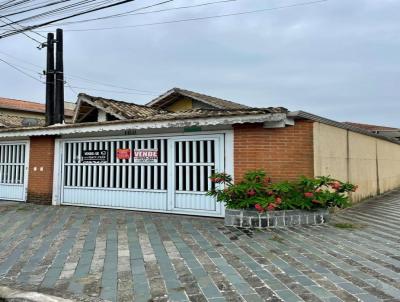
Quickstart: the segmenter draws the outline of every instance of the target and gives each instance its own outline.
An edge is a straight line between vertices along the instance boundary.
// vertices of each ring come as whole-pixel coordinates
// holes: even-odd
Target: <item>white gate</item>
[[[61,165],[62,173],[61,204],[155,211],[181,213],[196,215],[223,216],[223,206],[216,204],[214,199],[205,194],[213,185],[208,178],[213,171],[222,171],[224,167],[224,135],[215,135],[168,137],[136,137],[107,139],[69,140],[62,141],[61,150]]]
[[[0,142],[0,200],[26,201],[27,189],[27,183],[28,179],[27,175],[28,165],[28,142]]]

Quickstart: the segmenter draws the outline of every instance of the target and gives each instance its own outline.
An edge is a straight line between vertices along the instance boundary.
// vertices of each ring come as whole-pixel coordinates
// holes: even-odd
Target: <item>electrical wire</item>
[[[313,5],[329,1],[330,0],[315,0],[317,1],[312,1],[297,3],[289,5],[279,6],[269,8],[240,12],[225,14],[191,18],[157,22],[132,25],[119,26],[107,27],[103,27],[80,29],[66,29],[63,31],[70,32],[79,32],[98,31],[120,29],[125,29],[142,27],[169,24],[179,23],[184,22],[199,21],[213,19],[228,17],[243,15],[251,14],[283,9],[296,7]]]
[[[24,32],[21,33],[29,39],[39,44],[40,45],[43,43],[37,40],[38,39],[33,38],[26,33]],[[3,17],[0,17],[0,22],[5,23],[7,23],[1,19]],[[16,27],[12,26],[14,29],[18,29]]]
[[[88,78],[68,73],[68,75],[65,75],[65,78],[75,79],[87,82],[115,88],[117,88],[130,91],[134,91],[144,93],[152,94],[156,94],[157,93],[153,91],[130,88],[118,85],[107,83],[100,81],[93,80]],[[0,50],[0,54],[2,54],[13,59],[38,68],[43,68],[42,66],[35,64],[6,53]],[[29,69],[27,67],[15,64],[17,66],[26,70],[37,72],[35,71],[37,70]]]
[[[74,14],[56,19],[44,22],[39,24],[28,26],[23,29],[14,31],[0,35],[0,39],[3,38],[12,36],[23,32],[29,30],[31,30],[45,26],[56,22],[61,21],[90,13],[94,12],[99,11],[113,7],[118,6],[135,1],[136,0],[124,0],[122,1],[118,1],[118,2],[105,5],[91,9],[84,11],[78,12]]]
[[[10,63],[0,58],[0,61],[4,63],[10,67],[25,75],[26,76],[31,78],[32,79],[41,83],[45,83],[31,75],[17,67]]]
[[[58,23],[56,24],[57,26],[74,24],[90,22],[109,19],[124,17],[127,17],[137,15],[145,15],[149,14],[165,12],[170,11],[185,9],[200,7],[224,3],[232,2],[236,2],[239,0],[222,0],[220,1],[208,2],[194,5],[184,6],[175,7],[151,11],[134,13],[136,11],[144,9],[144,8],[141,8],[126,12],[123,13],[110,15],[101,17],[82,20],[68,22]],[[162,4],[165,3],[163,2],[147,7],[146,8],[147,8]],[[167,1],[165,2],[170,2],[171,1]]]
[[[125,91],[115,90],[101,89],[94,87],[76,86],[72,86],[70,81],[64,80],[60,80],[63,81],[66,87],[67,87],[76,94],[79,94],[73,89],[82,89],[92,91],[99,91],[104,92],[121,94],[130,95],[140,95],[145,96],[156,95],[156,93],[152,93],[144,91],[142,92],[135,91],[137,92]],[[26,76],[30,77],[30,78],[43,84],[46,84],[46,81],[43,81],[37,78],[25,71],[23,70],[28,70],[28,71],[37,73],[39,77],[44,75],[40,73],[39,73],[35,70],[24,67],[20,65],[13,64],[4,60],[0,58],[0,61],[6,64]],[[109,85],[108,86],[119,88],[121,86]],[[65,76],[66,79],[71,78],[71,76]]]

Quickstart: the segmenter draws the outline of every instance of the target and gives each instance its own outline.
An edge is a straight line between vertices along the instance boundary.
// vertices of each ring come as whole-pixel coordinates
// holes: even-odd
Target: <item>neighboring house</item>
[[[149,102],[147,106],[174,112],[195,109],[245,109],[250,107],[245,105],[222,99],[195,92],[178,88],[173,88],[155,99]]]
[[[129,209],[184,214],[223,217],[225,208],[205,193],[216,186],[208,179],[213,171],[224,171],[232,175],[236,181],[241,180],[245,172],[251,169],[264,169],[273,181],[292,180],[302,175],[311,177],[325,175],[359,184],[359,190],[351,196],[354,201],[381,193],[400,186],[400,142],[360,128],[301,111],[292,112],[282,107],[253,108],[233,102],[174,87],[146,105],[141,105],[80,94],[74,114],[72,123],[63,125],[39,126],[0,129],[0,166],[7,167],[0,172],[0,199],[16,200],[40,203]],[[19,154],[10,163],[8,154]]]
[[[0,127],[5,127],[9,128],[11,127],[34,126],[43,126],[45,123],[45,104],[33,102],[0,97]],[[65,113],[66,123],[71,121],[75,106],[73,103],[65,102]]]
[[[386,137],[400,140],[400,128],[396,128],[384,126],[366,124],[350,122],[344,122],[345,124],[362,129],[369,131],[376,134],[379,134]]]

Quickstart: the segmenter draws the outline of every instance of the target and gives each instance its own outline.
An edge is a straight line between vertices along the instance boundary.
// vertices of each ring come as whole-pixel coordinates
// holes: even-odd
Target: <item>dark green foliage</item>
[[[298,181],[273,183],[263,170],[254,170],[246,173],[243,178],[243,181],[233,184],[231,176],[224,173],[216,173],[209,178],[216,184],[216,189],[208,192],[208,195],[213,196],[220,202],[224,202],[228,208],[235,209],[242,209],[255,208],[260,212],[282,209],[295,209],[312,210],[320,208],[335,207],[344,208],[350,204],[348,193],[356,190],[358,186],[348,183],[344,183],[326,176],[313,178],[301,177]]]

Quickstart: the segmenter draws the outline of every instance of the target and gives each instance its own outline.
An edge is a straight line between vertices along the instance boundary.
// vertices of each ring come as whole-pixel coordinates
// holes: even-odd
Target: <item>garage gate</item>
[[[61,164],[62,168],[61,193],[61,204],[112,208],[131,209],[211,216],[224,216],[224,207],[205,193],[209,190],[215,188],[215,184],[210,181],[209,176],[215,171],[224,171],[224,134],[218,135],[207,135],[172,137],[135,137],[106,140],[102,139],[82,140],[65,140],[61,142],[62,154]]]
[[[28,142],[0,142],[0,200],[22,201],[26,201],[27,191],[27,183],[28,179],[27,175],[28,167],[27,163],[28,161]]]

